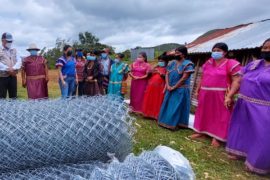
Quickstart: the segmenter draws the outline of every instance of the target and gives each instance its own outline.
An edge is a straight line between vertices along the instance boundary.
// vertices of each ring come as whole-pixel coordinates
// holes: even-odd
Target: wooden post
[[[191,84],[191,104],[194,105],[194,103],[192,103],[193,101],[193,96],[195,89],[197,86],[196,87],[197,81],[197,80],[199,72],[200,66],[199,67],[200,63],[200,60],[202,59],[198,59],[195,69],[195,72],[193,76],[193,83]]]

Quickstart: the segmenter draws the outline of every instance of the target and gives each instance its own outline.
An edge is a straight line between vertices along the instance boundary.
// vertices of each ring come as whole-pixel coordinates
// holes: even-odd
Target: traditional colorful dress
[[[265,66],[265,60],[258,60],[248,64],[243,70],[242,73],[243,75],[241,84],[239,97],[232,115],[231,123],[229,131],[227,147],[226,150],[231,153],[239,156],[246,157],[246,165],[253,171],[262,174],[270,173],[270,101],[270,66]]]
[[[74,88],[73,96],[75,96],[78,90],[78,95],[81,96],[85,93],[83,93],[84,83],[84,76],[82,75],[84,75],[83,71],[84,73],[84,69],[86,62],[87,61],[83,58],[80,60],[76,60],[76,71],[78,79],[78,85],[75,85],[75,90]]]
[[[26,81],[28,97],[30,99],[37,99],[48,98],[48,88],[46,78],[46,72],[45,72],[47,60],[45,59],[41,56],[29,56],[24,59],[22,67],[25,72],[26,76]]]
[[[146,79],[137,79],[139,80],[134,79],[131,81],[130,100],[130,105],[132,109],[133,112],[141,113],[142,111],[142,106],[145,90],[147,86],[148,80],[148,78],[144,78]],[[150,64],[149,64],[145,62],[141,62],[135,61],[131,66],[131,71],[132,75],[139,77],[141,77],[146,75],[150,72],[151,68]]]
[[[240,63],[235,60],[227,59],[219,65],[216,65],[215,60],[211,58],[203,65],[201,85],[199,92],[198,101],[198,107],[195,115],[194,130],[200,133],[206,134],[219,140],[225,142],[227,138],[228,129],[231,116],[231,111],[226,108],[224,104],[225,96],[226,91],[231,84],[231,80],[232,76],[239,74],[241,69]]]
[[[191,80],[190,76],[180,87],[172,91],[170,91],[166,90],[165,96],[163,101],[158,120],[158,124],[161,126],[171,129],[175,129],[181,126],[188,127],[190,108],[190,78]],[[184,60],[180,65],[176,60],[172,60],[167,67],[167,72],[169,81],[169,85],[172,86],[176,85],[183,76],[184,73],[193,73],[194,71],[194,66],[192,62],[188,60]]]
[[[88,61],[85,66],[84,73],[84,80],[85,78],[84,86],[84,91],[85,95],[90,96],[100,95],[100,88],[98,83],[99,71],[99,65],[97,61],[96,61],[93,63],[90,62],[92,61]],[[87,78],[89,77],[93,77],[92,80],[88,80]]]
[[[129,66],[126,64],[122,62],[118,63],[114,63],[111,67],[110,80],[108,90],[108,94],[112,94],[117,95],[123,97],[123,95],[121,91],[122,87],[122,83],[124,79],[124,77],[128,74],[129,70]]]
[[[143,115],[146,117],[155,118],[153,119],[158,119],[158,117],[162,103],[164,98],[165,78],[166,72],[166,68],[157,66],[158,67],[155,67],[151,77],[148,82],[148,85],[145,92],[143,103]]]

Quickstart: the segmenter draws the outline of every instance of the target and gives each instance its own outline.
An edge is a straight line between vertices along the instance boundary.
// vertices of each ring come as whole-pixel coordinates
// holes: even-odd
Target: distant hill
[[[180,46],[180,44],[174,43],[165,43],[167,44],[162,44],[154,47],[155,51],[157,51],[162,52],[171,50],[176,48]]]
[[[156,52],[160,52],[169,51],[176,48],[180,46],[180,44],[174,43],[165,43],[167,44],[163,44],[152,47],[142,47],[138,46],[133,49],[148,48],[154,48]]]

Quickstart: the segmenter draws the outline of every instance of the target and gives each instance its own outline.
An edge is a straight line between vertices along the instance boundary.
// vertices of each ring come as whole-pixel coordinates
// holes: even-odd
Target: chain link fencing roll
[[[12,180],[17,179],[29,179],[33,180],[46,179],[59,179],[80,180],[78,179],[87,180],[148,180],[194,180],[195,176],[191,167],[188,161],[178,152],[172,149],[162,146],[158,146],[155,150],[151,151],[147,151],[138,156],[134,156],[133,154],[128,155],[124,162],[119,162],[116,158],[110,163],[103,163],[95,161],[90,162],[86,163],[74,164],[59,165],[50,167],[45,167],[31,170],[27,170],[21,171],[14,173],[5,173],[0,175],[0,179]],[[171,158],[175,158],[175,162],[170,162]],[[160,153],[167,153],[161,155]]]
[[[109,158],[106,153],[114,153],[119,160],[123,160],[132,150],[132,136],[134,133],[132,126],[133,119],[128,115],[128,107],[124,104],[120,98],[109,96],[98,96],[96,97],[81,97],[69,99],[41,100],[33,100],[27,101],[13,100],[9,101],[5,100],[0,100],[0,151],[0,173],[40,167],[66,163],[77,163],[83,161],[98,160],[105,163]]]

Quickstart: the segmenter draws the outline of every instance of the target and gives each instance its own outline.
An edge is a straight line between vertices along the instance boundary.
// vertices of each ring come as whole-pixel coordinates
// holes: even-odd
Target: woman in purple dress
[[[261,51],[262,59],[251,62],[242,70],[242,80],[240,90],[239,98],[236,104],[232,117],[227,146],[226,150],[229,152],[229,158],[233,159],[237,159],[240,157],[246,158],[245,165],[249,171],[261,174],[265,174],[270,173],[270,132],[269,134],[270,128],[270,38],[264,42]]]

